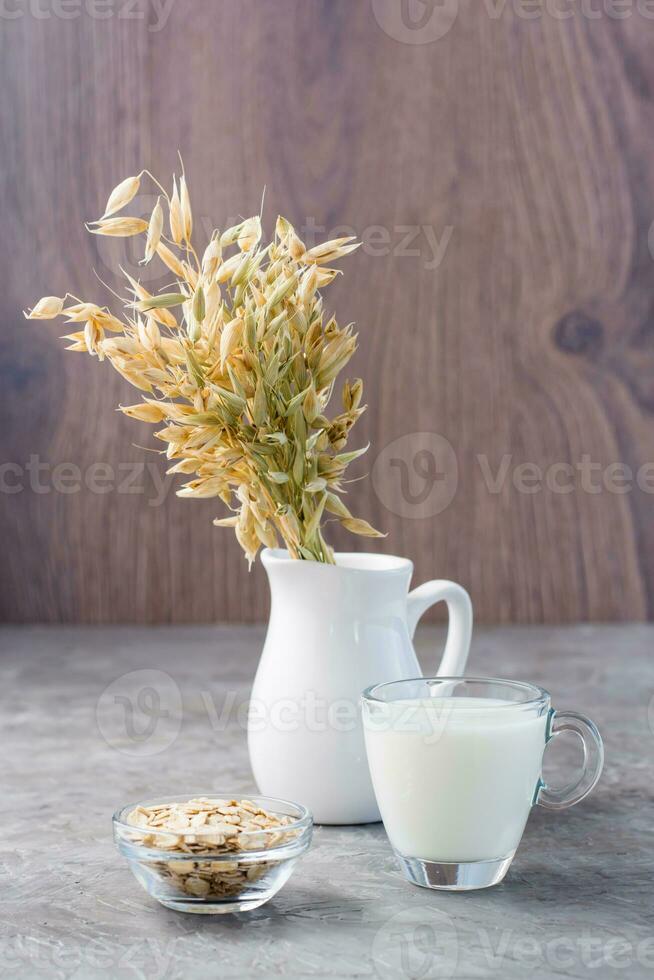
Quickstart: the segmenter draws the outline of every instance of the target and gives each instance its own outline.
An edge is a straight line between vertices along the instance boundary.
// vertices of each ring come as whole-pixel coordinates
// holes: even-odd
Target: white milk
[[[521,839],[541,772],[547,713],[537,716],[533,704],[527,708],[509,702],[482,698],[434,698],[393,702],[364,712],[366,746],[373,785],[387,834],[394,848],[404,856],[442,862],[462,862],[497,859],[513,854]]]

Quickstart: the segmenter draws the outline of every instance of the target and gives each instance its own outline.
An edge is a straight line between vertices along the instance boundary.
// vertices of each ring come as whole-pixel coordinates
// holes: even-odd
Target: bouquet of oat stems
[[[186,497],[219,497],[232,513],[213,522],[233,528],[250,564],[261,545],[275,547],[281,537],[293,558],[333,563],[333,553],[322,534],[325,520],[336,520],[356,535],[381,536],[367,521],[353,517],[341,498],[345,468],[366,450],[344,451],[350,429],[363,412],[361,380],[346,381],[341,392],[342,410],[326,415],[336,380],[357,347],[351,324],[343,328],[325,314],[320,290],[339,274],[330,264],[358,247],[351,238],[341,238],[307,249],[287,219],[278,217],[273,241],[263,247],[260,216],[252,217],[222,232],[214,231],[201,259],[192,244],[193,217],[185,175],[173,180],[170,194],[146,171],[122,181],[111,193],[103,217],[88,227],[93,234],[120,237],[145,235],[144,264],[157,257],[173,275],[172,283],[155,296],[121,268],[128,285],[121,319],[107,308],[71,296],[42,298],[26,316],[34,320],[60,317],[84,327],[66,335],[68,348],[105,359],[145,396],[139,404],[120,408],[128,416],[162,426],[154,435],[166,443],[165,456],[175,462],[168,471],[193,477],[177,494]],[[161,192],[149,221],[119,214],[135,197],[146,174]]]

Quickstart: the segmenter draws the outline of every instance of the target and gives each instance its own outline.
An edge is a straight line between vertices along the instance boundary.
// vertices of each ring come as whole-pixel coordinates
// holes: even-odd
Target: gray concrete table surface
[[[548,688],[558,708],[575,708],[593,717],[606,740],[606,770],[593,796],[562,814],[534,808],[513,866],[503,884],[493,889],[462,894],[434,892],[411,886],[400,877],[381,825],[316,828],[313,847],[298,865],[291,880],[274,899],[254,912],[220,916],[192,916],[163,909],[143,892],[112,843],[110,817],[118,805],[152,796],[202,791],[255,792],[247,759],[243,712],[264,635],[259,627],[109,628],[4,628],[0,631],[1,725],[3,771],[0,912],[0,975],[21,977],[112,978],[389,977],[521,978],[526,977],[654,977],[654,847],[652,789],[654,742],[654,626],[478,629],[468,672],[531,680]],[[443,633],[429,628],[419,634],[418,645],[425,673],[434,668]],[[148,698],[116,715],[114,695],[149,688]],[[553,747],[549,765],[555,770],[571,760]]]

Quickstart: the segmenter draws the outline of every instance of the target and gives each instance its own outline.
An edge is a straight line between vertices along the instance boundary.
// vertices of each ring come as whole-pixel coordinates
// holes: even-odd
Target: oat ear
[[[193,220],[189,193],[185,176],[183,174],[180,179],[180,192],[181,214],[184,230],[184,237],[186,241],[190,243],[193,229]]]
[[[24,312],[24,316],[28,319],[52,319],[58,317],[62,313],[64,305],[64,299],[54,296],[47,296],[40,299],[29,312]]]
[[[163,230],[163,223],[164,217],[160,198],[159,197],[152,212],[148,226],[144,262],[148,263],[156,253],[161,237]]]
[[[126,205],[130,203],[139,191],[140,185],[141,175],[128,177],[115,187],[108,199],[103,218],[108,218],[116,212],[123,209]]]
[[[169,221],[172,240],[176,245],[181,245],[185,236],[185,226],[180,197],[176,180],[173,176],[173,192],[170,200],[169,217]]]
[[[334,317],[326,318],[321,290],[339,273],[327,263],[346,256],[359,246],[349,235],[307,248],[288,219],[279,215],[272,241],[262,243],[261,212],[220,232],[214,229],[200,259],[191,241],[194,222],[184,165],[178,180],[173,176],[171,196],[148,170],[124,180],[111,191],[103,217],[87,226],[93,234],[111,237],[145,236],[144,263],[160,258],[166,281],[154,296],[138,279],[125,272],[127,298],[114,294],[124,307],[121,319],[107,308],[72,297],[45,296],[25,316],[31,319],[48,319],[61,315],[78,328],[65,336],[69,348],[108,360],[120,375],[149,397],[120,409],[130,417],[159,426],[154,434],[173,472],[189,477],[178,491],[179,497],[219,498],[232,514],[216,524],[232,527],[250,564],[262,545],[273,546],[281,537],[293,558],[331,563],[335,557],[324,536],[325,514],[332,514],[351,532],[372,537],[380,534],[365,521],[352,516],[341,500],[347,467],[363,452],[344,450],[352,428],[362,413],[360,380],[344,385],[341,409],[328,410],[334,384],[356,350],[357,339],[351,324],[341,327]],[[148,221],[120,213],[137,195],[143,173],[161,190]],[[164,233],[167,205],[170,239]]]

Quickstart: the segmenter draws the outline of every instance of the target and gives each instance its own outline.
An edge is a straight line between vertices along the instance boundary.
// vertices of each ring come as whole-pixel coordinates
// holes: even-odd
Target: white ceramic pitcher
[[[472,628],[472,609],[468,593],[460,586],[444,579],[428,582],[408,592],[413,566],[408,559],[374,554],[337,553],[335,565],[290,559],[285,550],[265,549],[261,557],[270,582],[272,605],[267,635],[252,692],[248,736],[250,761],[261,794],[300,802],[309,807],[318,823],[353,824],[380,820],[368,770],[359,710],[361,691],[375,683],[422,676],[411,640],[419,619],[428,608],[442,599],[449,607],[449,629],[439,674],[460,676],[465,670]]]

